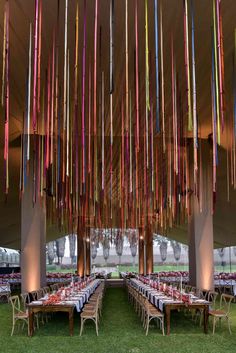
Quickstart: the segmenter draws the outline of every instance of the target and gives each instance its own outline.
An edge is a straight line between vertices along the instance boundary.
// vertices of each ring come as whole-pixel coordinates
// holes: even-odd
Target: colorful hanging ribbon
[[[8,0],[5,4],[5,8],[6,28],[6,42],[5,46],[6,50],[5,59],[5,80],[6,78],[5,87],[5,126],[4,131],[5,129],[4,148],[4,163],[5,185],[5,192],[6,196],[8,194],[9,184],[9,120],[10,116],[9,89],[9,5]]]
[[[31,66],[32,48],[32,26],[30,22],[30,28],[29,47],[29,58],[28,77],[28,89],[27,112],[27,161],[29,161],[30,157],[30,125],[31,107]]]
[[[157,0],[155,0],[154,14],[155,18],[155,55],[156,73],[156,132],[158,133],[160,132],[159,113],[159,50],[158,27],[158,11]]]
[[[188,16],[188,0],[184,0],[184,38],[185,58],[185,68],[186,72],[187,92],[187,99],[188,105],[187,103],[188,121],[188,130],[192,132],[192,112],[191,93],[190,75],[190,71],[189,52],[189,43],[188,24],[189,23]]]
[[[110,94],[112,94],[114,89],[114,72],[113,74],[114,68],[114,41],[113,37],[114,33],[114,0],[110,0]]]
[[[1,105],[4,106],[5,88],[5,78],[6,72],[5,68],[6,62],[6,25],[7,27],[6,19],[7,15],[6,6],[5,4],[4,19],[4,27],[3,44],[3,48],[2,65],[2,90],[1,101]]]
[[[149,55],[148,36],[148,2],[149,1],[145,0],[145,82],[146,102],[146,111],[145,115],[146,121],[146,163],[147,169],[149,166],[149,142],[148,144],[149,124],[148,117],[150,109],[149,90]]]
[[[35,134],[37,127],[37,83],[38,75],[37,77],[38,63],[38,36],[39,18],[38,20],[39,14],[39,0],[35,0],[35,18],[34,37],[34,64],[33,83],[33,121],[32,119],[33,125],[33,131]]]
[[[161,73],[161,98],[162,122],[162,136],[163,150],[164,154],[166,149],[165,134],[165,91],[164,72],[164,60],[163,56],[164,51],[163,46],[163,29],[162,10],[162,3],[161,1],[160,10],[160,53]]]
[[[215,59],[214,57],[215,76],[215,84],[216,100],[216,104],[217,124],[217,139],[219,145],[221,141],[220,130],[220,112],[219,93],[219,77],[218,64],[217,45],[218,47],[217,38],[217,32],[216,15],[215,0],[213,2],[213,28],[214,48],[214,53]]]
[[[82,183],[84,187],[85,181],[85,84],[86,64],[86,0],[84,0],[84,15],[83,34],[83,59],[82,87]]]
[[[194,11],[193,4],[191,1],[192,15],[192,66],[192,83],[193,89],[192,93],[193,109],[193,135],[194,143],[193,147],[194,151],[194,184],[196,188],[197,182],[198,162],[198,157],[197,153],[198,147],[198,136],[197,115],[197,108],[196,79],[195,58],[195,34],[194,15]]]

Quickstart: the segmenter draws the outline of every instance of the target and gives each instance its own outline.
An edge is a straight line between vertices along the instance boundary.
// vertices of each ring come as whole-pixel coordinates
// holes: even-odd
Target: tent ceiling
[[[7,204],[1,191],[0,216],[0,245],[15,248],[20,248],[20,210],[19,187],[20,153],[19,138],[22,131],[22,118],[25,111],[26,93],[26,84],[28,60],[29,28],[30,22],[34,23],[34,0],[9,0],[10,8],[10,144],[9,162],[10,186]],[[227,135],[230,129],[227,122],[227,118],[232,112],[232,77],[233,73],[232,58],[234,47],[234,32],[236,25],[236,11],[235,0],[221,0],[222,9],[225,63],[226,128],[222,138],[222,147],[220,151],[217,179],[217,202],[214,217],[214,232],[215,246],[236,245],[236,219],[235,215],[236,205],[236,192],[230,188],[230,202],[227,201],[227,183],[226,150],[229,139]],[[196,34],[195,39],[196,49],[197,104],[199,124],[199,133],[204,139],[212,132],[211,123],[211,50],[212,0],[194,0]],[[184,78],[185,73],[184,59],[183,6],[180,0],[163,0],[164,52],[164,63],[166,110],[166,117],[171,116],[171,38],[173,37],[174,52],[181,91],[186,90]],[[114,108],[114,134],[117,140],[115,146],[120,144],[120,110],[121,102],[124,96],[125,80],[125,0],[115,0],[114,67],[114,93],[116,97]],[[51,0],[43,3],[42,42],[42,77],[44,76],[52,46],[52,40],[57,21],[57,8],[58,0]],[[109,85],[109,0],[100,0],[98,20],[102,38],[101,43],[102,60],[100,64],[105,76],[105,95],[108,95]],[[139,49],[140,71],[140,89],[145,90],[145,30],[144,1],[138,0],[139,18]],[[129,72],[130,82],[134,81],[134,69],[133,65],[135,44],[134,19],[135,0],[128,0],[129,21]],[[94,1],[88,0],[87,5],[87,42],[86,61],[87,67],[92,64],[94,39],[93,35],[94,25]],[[75,31],[76,0],[69,0],[68,25],[68,45],[70,49],[71,71],[73,70]],[[155,74],[154,65],[154,1],[148,1],[149,11],[150,74],[153,78]],[[60,71],[63,72],[64,18],[64,1],[59,1],[60,5],[59,24],[60,50]],[[82,49],[84,1],[78,1],[79,7],[79,48]],[[187,231],[184,227],[171,230],[169,235],[179,240],[187,243]],[[3,47],[3,29],[4,1],[0,1],[0,54]],[[58,237],[58,229],[48,228],[47,236],[48,240]],[[4,125],[2,117],[0,125],[0,142],[2,148],[4,139],[3,131]],[[82,50],[79,50],[79,59],[80,81],[82,76]],[[109,119],[106,119],[105,129],[107,137],[109,136]],[[3,176],[3,153],[1,151],[0,170]],[[145,111],[145,102],[141,100],[141,108],[143,115]],[[107,115],[109,111],[109,101],[105,107]],[[0,116],[4,117],[4,111],[0,107]],[[81,80],[79,86],[79,97],[81,97]],[[0,67],[2,67],[2,55],[0,61]],[[71,83],[71,92],[73,92],[73,83]]]

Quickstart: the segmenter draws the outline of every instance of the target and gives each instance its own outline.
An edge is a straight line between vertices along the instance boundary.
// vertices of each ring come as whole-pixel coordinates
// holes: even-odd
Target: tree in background
[[[76,248],[75,250],[76,244],[76,234],[71,234],[68,236],[69,242],[69,247],[71,262],[72,266],[75,261],[75,252]]]
[[[177,262],[180,260],[181,252],[181,246],[179,242],[171,240],[171,245],[173,249],[174,257]]]
[[[47,255],[49,264],[52,265],[55,258],[55,243],[56,242],[52,241],[48,243],[46,247],[47,251]]]
[[[127,232],[127,236],[130,244],[130,248],[131,254],[133,258],[133,267],[135,267],[135,258],[137,253],[138,239],[138,235],[136,230],[134,229],[128,229]]]
[[[167,253],[168,241],[164,240],[162,240],[159,246],[161,258],[162,262],[165,262],[167,257]]]
[[[234,245],[233,250],[234,256],[236,256],[236,247]]]
[[[61,264],[65,253],[65,245],[66,239],[67,238],[63,237],[56,240],[56,252],[58,259],[58,264]]]
[[[153,237],[154,241],[156,241],[159,246],[160,254],[162,262],[165,262],[167,257],[167,250],[169,241],[164,237],[157,234],[154,234]]]
[[[119,230],[116,230],[115,240],[115,244],[116,252],[117,256],[119,256],[119,266],[121,263],[121,258],[123,251],[124,238],[121,230],[117,229]]]
[[[106,264],[107,266],[107,261],[109,257],[110,247],[110,240],[108,235],[104,232],[104,237],[102,242],[103,250],[103,255],[105,262],[106,260]]]
[[[99,246],[99,241],[101,237],[102,239],[102,235],[100,231],[101,230],[95,229],[90,229],[90,241],[91,251],[91,255],[93,262],[96,259],[97,255],[97,250]]]
[[[97,245],[95,243],[91,243],[91,254],[92,260],[95,260],[97,256]]]
[[[224,258],[225,252],[225,248],[218,248],[217,251],[221,259],[221,265],[223,268],[224,270],[225,263]]]

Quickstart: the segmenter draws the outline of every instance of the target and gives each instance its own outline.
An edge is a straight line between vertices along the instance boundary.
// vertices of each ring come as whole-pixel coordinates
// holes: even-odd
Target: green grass
[[[32,338],[26,337],[26,330],[17,332],[13,337],[10,337],[11,327],[11,309],[9,304],[0,304],[0,352],[7,353],[65,353],[69,352],[78,353],[154,353],[158,352],[165,353],[235,353],[236,341],[236,303],[232,307],[232,327],[233,335],[229,334],[225,323],[223,323],[221,329],[217,327],[216,335],[212,336],[211,332],[207,335],[203,334],[202,329],[187,316],[182,313],[173,313],[171,320],[171,335],[163,337],[159,329],[155,326],[151,326],[149,335],[146,337],[139,318],[135,313],[132,306],[128,302],[125,290],[118,288],[112,288],[106,290],[106,295],[104,299],[103,314],[100,325],[98,338],[96,337],[94,327],[92,323],[87,323],[82,337],[79,337],[79,315],[75,312],[74,337],[69,337],[68,318],[62,314],[55,314],[52,319],[38,330]]]
[[[153,271],[155,272],[164,271],[188,271],[188,266],[184,265],[178,265],[180,266],[172,265],[164,265],[162,266],[154,265]],[[119,271],[130,272],[138,271],[138,267],[136,264],[135,269],[133,265],[128,266],[124,265],[119,265]]]
[[[154,272],[165,271],[188,271],[188,265],[162,264],[164,265],[154,265]],[[224,267],[220,265],[216,265],[215,267],[215,271],[218,272],[236,272],[236,265],[232,265],[231,267],[228,265],[224,266]],[[119,265],[119,271],[128,272],[134,272],[134,271],[138,272],[138,266],[136,263],[135,267],[132,265]],[[47,268],[48,273],[49,272],[53,272],[70,273],[68,272],[74,273],[76,269],[62,269],[61,270],[59,266],[55,269]],[[96,269],[98,270],[96,271],[102,271],[104,267],[100,267]],[[117,277],[117,272],[113,272],[113,276]],[[110,266],[113,267],[115,266]]]
[[[188,265],[163,264],[164,265],[154,265],[154,272],[165,271],[188,271],[189,269]],[[224,266],[224,267],[220,265],[216,265],[215,267],[215,271],[218,272],[230,272],[230,269],[233,273],[234,272],[236,271],[236,265],[232,265],[231,267],[228,265]],[[128,266],[124,265],[119,265],[119,271],[123,271],[132,272],[134,271],[134,267],[132,265]],[[135,268],[135,271],[138,271],[138,266],[136,264]]]

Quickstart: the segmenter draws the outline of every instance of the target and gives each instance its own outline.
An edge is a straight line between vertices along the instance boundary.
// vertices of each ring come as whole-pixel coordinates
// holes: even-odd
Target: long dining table
[[[204,333],[208,333],[208,325],[209,307],[210,303],[204,299],[199,298],[193,294],[191,297],[191,303],[186,303],[181,300],[177,300],[156,289],[153,288],[149,285],[144,283],[137,279],[130,279],[130,283],[137,289],[156,307],[161,311],[165,313],[166,325],[166,334],[169,335],[170,333],[171,311],[174,310],[185,309],[196,310],[198,309],[203,311],[203,318],[204,316],[203,325]]]
[[[67,295],[63,295],[63,297],[59,300],[54,303],[50,303],[50,296],[55,295],[59,295],[56,293],[52,294],[48,294],[36,301],[32,301],[32,302],[28,304],[29,326],[29,336],[32,336],[34,332],[34,315],[40,312],[44,313],[55,312],[64,312],[68,313],[69,325],[69,332],[72,337],[74,329],[74,308],[77,312],[81,312],[84,305],[88,300],[98,286],[102,282],[98,278],[92,281],[83,289],[67,287],[63,289]],[[61,296],[61,290],[59,290],[60,294]]]

